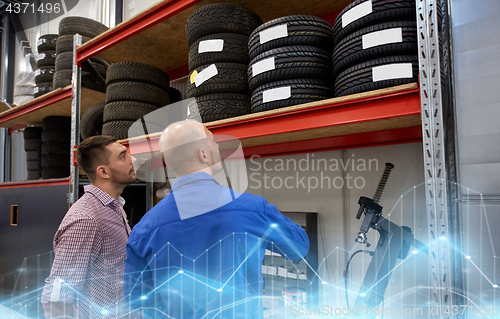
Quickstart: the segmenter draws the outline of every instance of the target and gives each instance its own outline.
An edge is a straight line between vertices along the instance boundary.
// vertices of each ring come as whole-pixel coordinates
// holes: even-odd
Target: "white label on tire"
[[[342,15],[342,28],[346,27],[349,24],[373,12],[372,5],[372,0],[368,0],[368,1],[362,3],[352,8]]]
[[[40,60],[45,58],[46,56],[46,54],[44,53],[40,53],[42,54],[38,54],[35,59],[37,63],[39,60]]]
[[[394,64],[390,64],[376,67],[372,68],[372,78],[374,82],[385,80],[404,78],[412,78],[413,76],[412,63],[396,63]]]
[[[260,32],[259,34],[260,40],[260,44],[263,44],[269,41],[280,38],[289,36],[288,35],[287,26],[288,25],[284,24],[283,25],[279,25]]]
[[[38,39],[37,42],[37,46],[41,45],[43,42],[44,44],[43,39]]]
[[[213,52],[219,52],[223,51],[224,41],[223,39],[216,39],[212,40],[208,40],[202,41],[199,44],[198,51],[199,55],[200,53]]]
[[[270,57],[272,58],[265,59],[256,63],[252,66],[252,76],[254,77],[259,74],[275,69],[275,57]]]
[[[41,69],[37,69],[35,73],[35,76],[37,76],[41,74]]]
[[[34,95],[35,94],[39,92],[39,87],[35,87],[33,93],[34,91]]]
[[[214,76],[218,74],[218,71],[214,63],[199,73],[197,75],[194,80],[195,82],[195,86],[197,87]]]
[[[287,87],[283,87],[267,90],[263,92],[263,103],[267,103],[273,101],[286,99],[291,97],[291,88],[292,87],[288,86]]]
[[[390,29],[384,30],[370,33],[362,36],[362,41],[363,49],[367,49],[373,47],[391,43],[399,43],[403,41],[402,36],[402,28],[394,28]]]

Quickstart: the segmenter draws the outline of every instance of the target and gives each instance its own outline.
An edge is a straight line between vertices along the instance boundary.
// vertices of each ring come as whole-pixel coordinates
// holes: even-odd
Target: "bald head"
[[[167,165],[177,177],[209,168],[213,165],[211,155],[211,151],[208,140],[213,137],[207,135],[204,125],[194,120],[187,120],[176,122],[168,126],[163,132],[160,138],[160,149],[163,155]],[[216,154],[213,155],[218,155],[218,148]],[[220,160],[220,156],[216,156]]]

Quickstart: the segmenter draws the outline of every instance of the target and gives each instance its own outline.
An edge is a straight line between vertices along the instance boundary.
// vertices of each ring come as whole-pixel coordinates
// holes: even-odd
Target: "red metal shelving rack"
[[[343,100],[332,99],[309,107],[293,107],[221,121],[207,123],[207,127],[215,134],[235,136],[242,141],[246,156],[257,154],[264,156],[272,156],[299,153],[422,141],[420,113],[421,112],[419,87],[414,84],[385,93],[363,94]],[[120,24],[81,46],[76,50],[76,60],[79,65],[90,57],[105,55],[119,47],[133,47],[146,32],[150,38],[156,34],[151,29],[173,28],[183,33],[185,28],[178,29],[181,23],[185,23],[186,15],[199,6],[216,2],[212,0],[171,0],[157,3],[149,9]],[[276,5],[264,1],[234,0],[233,2],[244,5],[253,10],[261,6],[259,14],[266,18],[274,18],[273,15],[293,14],[292,10],[305,9],[307,14],[327,15],[328,19],[332,20],[341,8],[351,0],[340,0],[328,2],[321,1],[305,4],[300,1],[290,2],[288,7],[282,5],[284,12],[270,12],[266,6]],[[25,105],[0,113],[0,126],[11,123],[18,125],[30,114],[58,102],[73,98],[71,86],[48,94]],[[185,70],[183,62],[178,63],[180,58],[187,60],[187,55],[179,57],[183,48],[176,48],[179,52],[173,59],[178,62],[165,70],[177,74]],[[149,139],[143,138],[144,152],[149,151],[151,144],[157,149],[158,135],[152,135]],[[137,55],[133,59],[140,60],[149,54]],[[330,132],[326,134],[321,130],[331,128]],[[81,98],[91,94],[85,91]],[[122,57],[115,52],[115,59]],[[130,141],[124,140],[126,146]],[[143,52],[138,47],[137,52]],[[180,42],[185,41],[183,37]]]

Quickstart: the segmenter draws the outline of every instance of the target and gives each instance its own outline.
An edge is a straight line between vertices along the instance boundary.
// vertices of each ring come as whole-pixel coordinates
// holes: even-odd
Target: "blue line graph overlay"
[[[182,300],[183,307],[206,310],[199,318],[220,318],[223,313],[234,313],[234,318],[244,318],[254,314],[255,310],[248,306],[257,300],[261,304],[265,318],[329,318],[340,317],[371,318],[367,308],[353,313],[352,308],[371,258],[369,254],[360,254],[354,258],[350,267],[347,287],[348,305],[345,298],[344,277],[347,258],[355,251],[368,248],[354,242],[354,229],[360,225],[353,222],[351,233],[353,242],[326,250],[324,246],[319,248],[318,269],[313,269],[305,259],[293,262],[281,257],[279,248],[275,247],[262,256],[262,294],[252,288],[251,282],[261,278],[248,278],[248,267],[256,267],[248,264],[248,256],[258,253],[264,239],[252,238],[243,233],[234,233],[216,242],[202,255],[190,257],[184,255],[174,246],[168,244],[162,248],[178,257],[182,264],[161,264],[154,258],[148,263],[158,270],[153,272],[146,268],[134,285],[143,292],[133,300],[125,296],[126,301],[138,303],[137,311],[147,314],[153,318],[182,318],[182,313],[172,313],[172,305],[162,299],[161,294],[170,291],[173,300]],[[455,249],[464,260],[465,291],[453,291],[456,295],[464,296],[467,304],[448,309],[434,309],[431,302],[434,297],[428,280],[430,273],[429,256],[412,248],[407,258],[403,260],[399,259],[392,273],[381,309],[371,309],[386,318],[425,318],[437,311],[444,314],[465,314],[470,318],[500,318],[498,288],[500,281],[497,275],[499,271],[500,215],[499,206],[483,200],[483,196],[459,185],[462,196],[461,214],[463,229],[462,244],[450,243],[451,249]],[[15,273],[1,274],[0,281],[1,296],[0,318],[44,318],[40,300],[44,282],[49,273],[53,257],[52,251],[41,255],[27,257]],[[442,240],[452,240],[445,237],[427,238],[427,224],[423,185],[417,185],[403,194],[392,208],[385,210],[384,216],[396,224],[411,227],[415,238],[429,245]],[[234,247],[245,244],[247,256],[229,267],[206,275],[211,263],[209,256],[223,246]],[[378,240],[378,234],[372,230],[368,235],[369,242],[375,244]],[[182,285],[184,294],[175,297],[172,292]],[[248,296],[242,299],[234,298],[242,291]],[[125,311],[118,316],[125,318],[130,314]],[[149,272],[153,282],[144,279]],[[218,304],[207,310],[206,304],[212,304]],[[80,295],[81,302],[86,302],[86,298]],[[312,305],[311,300],[318,300]]]

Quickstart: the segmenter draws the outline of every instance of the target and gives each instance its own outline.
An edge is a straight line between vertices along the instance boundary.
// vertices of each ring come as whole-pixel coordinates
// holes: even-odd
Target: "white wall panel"
[[[427,237],[423,175],[422,143],[405,144],[349,150],[344,152],[336,151],[275,157],[257,158],[246,161],[249,185],[248,192],[263,196],[280,210],[286,212],[318,212],[320,278],[328,282],[325,286],[321,285],[320,304],[345,307],[345,299],[343,289],[338,289],[344,286],[343,276],[349,252],[363,248],[354,242],[362,221],[355,218],[358,207],[357,202],[360,196],[373,197],[386,163],[391,162],[395,165],[381,201],[384,217],[391,213],[390,220],[411,227],[417,239],[427,242]],[[416,278],[426,278],[428,267],[417,267],[427,262],[424,256],[414,256],[395,272],[388,291],[392,290],[391,295],[397,295],[399,291],[420,285]],[[370,260],[368,255],[357,255],[351,269],[352,279],[350,301],[352,305]],[[328,176],[332,181],[337,177],[337,186],[340,186],[340,180],[344,180],[344,188],[328,187],[325,182],[321,188],[320,179]],[[395,298],[393,302],[401,302],[405,298],[413,298],[422,292],[413,290]],[[372,230],[368,235],[373,250],[378,239],[376,231]],[[341,158],[347,170],[343,171],[341,163],[337,170],[329,168],[335,161],[340,163]],[[325,171],[323,161],[318,169],[317,160],[326,160],[329,164]],[[368,163],[372,159],[372,166],[370,171],[368,164],[363,169],[362,162]],[[351,179],[350,189],[347,184],[347,173]],[[297,163],[297,170],[293,169],[293,162]],[[288,177],[288,188],[283,184]],[[316,178],[319,183],[313,190]],[[357,178],[357,188],[352,182]],[[312,188],[308,191],[308,179]],[[342,198],[346,194],[347,202]],[[302,177],[303,184],[299,183]],[[288,161],[290,166],[286,167]]]
[[[484,194],[499,194],[500,176],[498,169],[500,162],[500,144],[498,140],[500,136],[500,128],[497,123],[499,112],[500,91],[498,85],[500,78],[500,68],[498,62],[500,58],[500,38],[497,31],[500,27],[498,16],[500,12],[500,1],[488,1],[452,0],[451,5],[454,63],[455,86],[456,98],[459,176],[461,185]]]
[[[148,8],[156,3],[160,2],[160,0],[124,0],[123,3],[123,16],[124,20],[126,20],[132,17]]]

